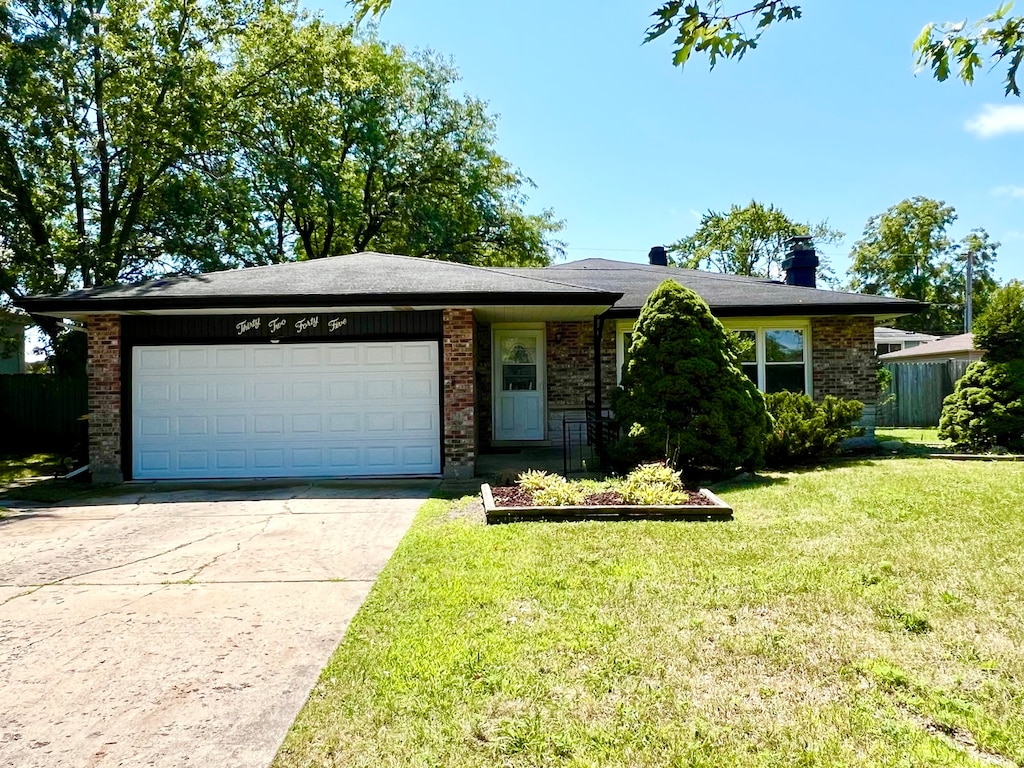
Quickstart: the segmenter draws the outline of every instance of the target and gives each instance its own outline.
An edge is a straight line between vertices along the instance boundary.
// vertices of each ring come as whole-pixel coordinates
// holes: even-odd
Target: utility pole
[[[970,333],[972,328],[973,296],[973,280],[974,254],[973,250],[968,250],[967,257],[965,287],[966,288],[965,305],[964,328],[964,333]]]

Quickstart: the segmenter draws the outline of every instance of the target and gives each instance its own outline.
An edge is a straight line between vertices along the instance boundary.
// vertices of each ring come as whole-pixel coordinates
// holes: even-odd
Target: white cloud
[[[1024,187],[1013,185],[1003,185],[992,189],[991,194],[996,197],[1007,197],[1016,199],[1020,198],[1024,198]]]
[[[1024,132],[1024,105],[1003,105],[985,104],[980,114],[966,121],[964,125],[965,129],[981,138],[991,138],[1007,133]]]

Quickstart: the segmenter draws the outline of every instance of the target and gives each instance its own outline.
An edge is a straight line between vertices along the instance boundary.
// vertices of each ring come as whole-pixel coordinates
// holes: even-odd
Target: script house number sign
[[[233,324],[237,337],[263,337],[278,338],[292,336],[318,336],[338,334],[348,325],[348,318],[343,316],[312,314],[311,315],[293,316],[253,317],[240,319]]]

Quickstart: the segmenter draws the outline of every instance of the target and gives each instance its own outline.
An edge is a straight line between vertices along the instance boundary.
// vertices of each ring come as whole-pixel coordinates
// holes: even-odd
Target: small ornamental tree
[[[1018,452],[1024,451],[1024,284],[1014,281],[995,292],[986,310],[976,321],[974,339],[976,348],[985,350],[985,358],[970,365],[965,374],[957,383],[954,392],[945,399],[940,424],[940,436],[951,441],[959,448],[981,450],[999,447]]]
[[[766,422],[764,398],[740,368],[735,351],[736,340],[724,328],[698,294],[668,279],[649,296],[636,324],[622,379],[622,388],[612,401],[623,433],[616,450],[619,458],[631,461],[664,460],[681,470],[690,482],[696,479],[701,468],[730,471],[740,466],[753,467],[761,462]]]

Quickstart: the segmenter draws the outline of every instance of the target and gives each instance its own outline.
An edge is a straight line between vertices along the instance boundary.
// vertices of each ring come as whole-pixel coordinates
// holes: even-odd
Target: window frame
[[[755,334],[755,350],[757,369],[757,379],[754,383],[761,392],[765,392],[766,372],[766,332],[771,331],[801,331],[803,339],[804,392],[813,397],[813,359],[811,325],[810,318],[792,317],[719,318],[725,328],[734,332],[749,331]],[[616,321],[615,333],[616,355],[616,384],[621,386],[621,376],[626,357],[625,334],[633,332],[636,320],[631,319]]]

